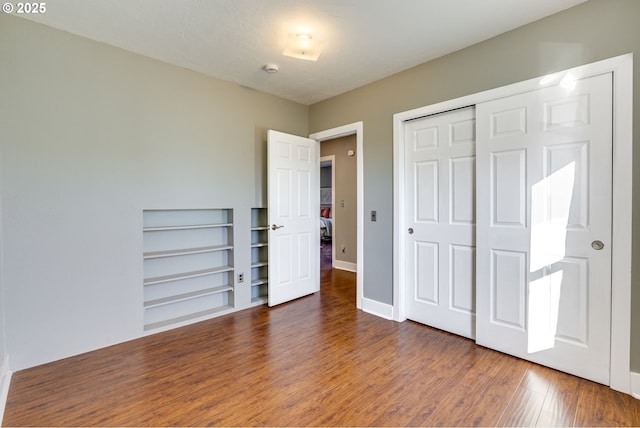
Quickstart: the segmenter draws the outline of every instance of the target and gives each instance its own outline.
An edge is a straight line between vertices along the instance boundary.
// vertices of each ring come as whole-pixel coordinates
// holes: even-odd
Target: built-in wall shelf
[[[176,281],[193,278],[205,276],[212,275],[225,272],[233,271],[233,266],[220,266],[214,268],[199,270],[197,271],[185,272],[174,274],[156,277],[148,278],[144,280],[144,285],[150,285]]]
[[[253,262],[253,260],[251,266],[252,268],[267,267],[268,265],[268,261],[257,261]]]
[[[143,228],[143,232],[164,231],[182,230],[201,229],[213,228],[226,227],[230,227],[233,225],[230,223],[215,223],[211,224],[190,225],[174,226],[149,227]]]
[[[145,308],[147,309],[168,304],[175,303],[182,301],[196,298],[200,297],[229,291],[233,291],[233,287],[229,286],[221,286],[219,287],[215,287],[182,294],[158,299],[149,301],[144,303]]]
[[[143,211],[143,259],[144,331],[168,328],[205,319],[235,308],[234,270],[233,209],[165,209]]]
[[[201,247],[182,249],[171,250],[161,251],[155,251],[144,254],[144,259],[148,259],[166,257],[194,254],[210,252],[228,250],[234,249],[232,245],[217,245],[215,246]]]
[[[266,208],[255,208],[251,210],[251,305],[257,305],[267,303],[268,285],[268,242],[269,238],[268,213]]]
[[[145,331],[164,328],[169,326],[183,324],[189,321],[197,321],[206,319],[214,316],[224,311],[233,309],[233,306],[225,305],[202,311],[189,314],[174,318],[145,325]]]

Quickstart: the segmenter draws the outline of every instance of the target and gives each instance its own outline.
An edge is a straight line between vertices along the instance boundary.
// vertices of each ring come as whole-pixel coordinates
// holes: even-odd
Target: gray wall
[[[321,156],[334,155],[335,193],[334,198],[335,204],[332,208],[332,217],[334,221],[333,239],[335,242],[336,260],[356,264],[357,258],[357,161],[355,156],[348,156],[347,152],[351,150],[356,151],[356,135],[347,136],[321,142]],[[344,200],[344,207],[340,202]],[[345,252],[341,252],[344,246]]]
[[[13,371],[134,338],[142,335],[142,210],[149,208],[234,208],[235,241],[246,244],[246,252],[236,251],[234,262],[238,271],[250,272],[250,208],[264,203],[266,129],[270,128],[299,135],[308,135],[308,107],[175,67],[11,16],[0,14],[0,201],[2,221],[2,281],[5,303],[6,339]]]
[[[310,110],[310,132],[317,132],[344,124],[362,120],[364,124],[364,213],[377,210],[378,220],[375,224],[367,220],[364,226],[364,246],[367,250],[364,262],[364,297],[392,304],[392,141],[392,116],[396,113],[544,75],[550,73],[627,53],[634,52],[634,164],[640,165],[640,24],[640,0],[593,0],[586,3],[478,44],[312,106]],[[640,268],[632,271],[633,290],[632,305],[632,369],[640,372]],[[634,169],[633,266],[640,266],[640,166]]]

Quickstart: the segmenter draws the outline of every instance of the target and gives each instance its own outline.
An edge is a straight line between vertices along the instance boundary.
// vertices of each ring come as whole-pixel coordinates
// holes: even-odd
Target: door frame
[[[612,256],[612,286],[610,388],[631,394],[630,346],[631,336],[631,297],[632,237],[630,231],[632,227],[632,184],[633,162],[632,158],[633,142],[632,138],[633,118],[633,54],[626,54],[612,58],[466,96],[395,114],[393,120],[394,183],[393,268],[393,320],[405,321],[405,276],[402,267],[404,263],[405,225],[404,188],[404,122],[410,120],[521,93],[580,79],[611,72],[613,80],[613,123]]]
[[[357,244],[356,289],[356,307],[362,310],[363,298],[363,273],[364,247],[363,243],[364,239],[364,193],[363,188],[364,184],[363,177],[363,122],[361,121],[310,134],[309,138],[316,140],[318,145],[323,141],[350,135],[356,135],[356,158],[357,170],[356,174],[357,198]]]

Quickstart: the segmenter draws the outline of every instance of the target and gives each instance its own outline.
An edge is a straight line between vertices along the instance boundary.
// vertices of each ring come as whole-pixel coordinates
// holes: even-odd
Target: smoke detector
[[[266,72],[271,74],[276,73],[279,71],[279,66],[275,64],[265,64],[263,68]]]

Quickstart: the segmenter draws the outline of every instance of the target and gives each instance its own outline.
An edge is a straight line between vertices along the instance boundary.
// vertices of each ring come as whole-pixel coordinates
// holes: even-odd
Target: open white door
[[[319,188],[319,144],[314,140],[269,130],[267,142],[268,150],[268,208],[269,223],[271,227],[269,241],[269,264],[268,305],[273,306],[319,291],[319,251],[320,243],[319,220],[320,203]]]

